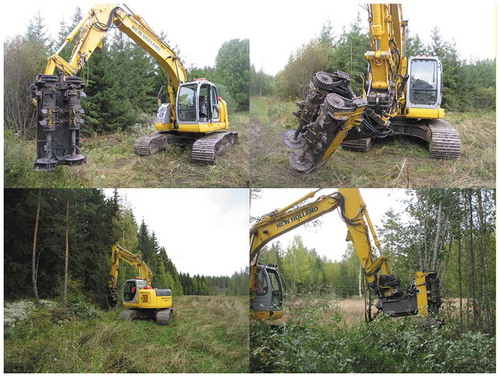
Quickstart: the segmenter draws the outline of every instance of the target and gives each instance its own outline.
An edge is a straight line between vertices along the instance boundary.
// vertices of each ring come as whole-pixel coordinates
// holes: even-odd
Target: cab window
[[[215,120],[219,120],[220,118],[220,111],[219,107],[218,100],[217,90],[215,86],[211,86],[211,101],[212,119]]]
[[[267,294],[268,290],[268,283],[266,277],[266,271],[262,269],[259,269],[256,276],[256,281],[255,292],[257,296],[262,296]]]
[[[210,86],[209,86],[205,84],[200,87],[199,101],[199,118],[201,122],[207,122],[210,117],[210,107],[209,103],[210,99],[209,97],[210,91],[209,92]]]
[[[124,288],[124,301],[132,301],[134,298],[136,294],[137,287],[136,286],[135,281],[129,281],[125,283]]]
[[[275,270],[270,270],[268,274],[271,282],[272,298],[272,305],[279,307],[282,305],[282,292],[281,281],[278,276],[278,272]]]
[[[428,106],[435,105],[438,99],[438,71],[437,62],[433,60],[418,59],[414,59],[411,64],[410,89],[410,102],[415,105],[424,105]]]
[[[191,85],[187,85],[181,86],[179,91],[178,98],[178,105],[177,113],[179,121],[190,122],[197,122],[197,106],[196,102],[197,94],[197,84],[193,84]]]

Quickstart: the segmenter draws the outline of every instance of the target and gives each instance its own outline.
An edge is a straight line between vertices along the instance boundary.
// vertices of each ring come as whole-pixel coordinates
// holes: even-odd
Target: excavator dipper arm
[[[127,250],[120,246],[115,244],[112,248],[110,272],[108,278],[108,305],[115,308],[118,299],[117,289],[120,260],[132,266],[138,270],[140,278],[145,280],[150,287],[152,283],[153,276],[152,272],[145,262],[137,255]]]

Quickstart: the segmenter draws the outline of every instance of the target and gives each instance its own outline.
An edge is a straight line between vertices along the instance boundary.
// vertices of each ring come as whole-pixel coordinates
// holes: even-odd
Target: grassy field
[[[40,308],[33,311],[28,319],[5,329],[4,344],[4,372],[31,373],[165,373],[249,372],[248,348],[248,302],[246,297],[187,296],[177,298],[174,304],[175,316],[168,326],[159,326],[150,321],[137,321],[130,323],[119,320],[116,312],[98,312],[99,318],[85,319],[63,314],[59,307],[52,310]]]
[[[415,188],[424,187],[495,187],[495,138],[496,126],[495,113],[449,113],[446,118],[461,134],[462,145],[461,156],[455,160],[439,160],[430,158],[426,145],[407,138],[388,138],[388,140],[377,140],[370,152],[362,153],[338,149],[324,167],[311,174],[302,174],[293,170],[288,164],[288,150],[281,141],[281,135],[287,129],[296,128],[296,119],[292,114],[297,108],[294,103],[267,97],[253,97],[251,101],[251,145],[251,180],[253,187],[407,187]]]
[[[290,300],[285,308],[286,316],[272,325],[264,321],[252,321],[250,328],[250,363],[252,372],[263,373],[466,373],[495,373],[495,339],[479,332],[460,332],[458,325],[450,318],[442,325],[432,325],[422,326],[422,321],[415,317],[393,318],[381,316],[369,323],[364,322],[363,301],[358,299],[342,300],[327,300],[310,297]]]
[[[133,151],[134,142],[137,138],[154,132],[153,127],[137,130],[136,132],[120,133],[84,138],[82,142],[82,151],[87,157],[87,165],[75,167],[60,166],[51,172],[33,172],[33,165],[36,155],[34,140],[25,140],[15,136],[11,130],[4,131],[4,184],[6,188],[42,187],[55,188],[138,187],[248,187],[249,177],[249,137],[248,133],[249,117],[247,113],[231,114],[230,130],[239,133],[239,144],[227,149],[225,154],[221,156],[215,165],[191,164],[190,159],[190,149],[173,148],[155,155],[144,158],[136,156]]]

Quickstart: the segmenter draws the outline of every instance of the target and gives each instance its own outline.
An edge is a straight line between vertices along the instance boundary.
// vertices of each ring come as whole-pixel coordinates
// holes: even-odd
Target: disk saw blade
[[[302,137],[295,138],[295,130],[289,130],[284,133],[283,132],[282,138],[283,142],[288,148],[293,149],[300,149],[304,147],[305,146],[305,142]]]

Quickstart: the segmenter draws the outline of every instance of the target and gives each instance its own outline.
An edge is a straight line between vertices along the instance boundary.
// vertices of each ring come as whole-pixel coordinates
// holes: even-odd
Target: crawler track
[[[364,139],[343,141],[341,145],[343,149],[345,149],[358,152],[366,152],[370,150],[373,144],[373,140],[370,138],[362,138]]]
[[[173,316],[173,309],[166,309],[162,310],[159,310],[156,314],[156,321],[158,325],[168,325]]]
[[[157,153],[162,150],[166,149],[169,143],[169,139],[172,135],[165,133],[155,133],[157,134],[148,135],[140,138],[135,141],[134,146],[134,151],[136,155],[141,156],[148,156]]]
[[[192,162],[199,163],[215,164],[218,156],[223,154],[226,146],[236,144],[238,141],[238,134],[234,132],[217,132],[200,138],[194,142],[192,149]]]
[[[442,120],[435,120],[429,123],[430,135],[429,150],[432,158],[443,159],[451,159],[458,158],[460,154],[461,144],[459,132],[447,122]]]
[[[238,134],[235,132],[216,132],[207,135],[201,134],[162,133],[158,133],[142,137],[136,140],[134,147],[135,154],[142,157],[152,155],[161,151],[167,149],[168,145],[187,146],[192,145],[192,162],[197,163],[202,163],[215,164],[218,156],[223,154],[226,146],[238,143]]]
[[[411,122],[403,118],[396,118],[391,123],[391,127],[395,135],[403,135],[416,137],[428,143],[430,156],[437,159],[453,159],[460,157],[461,143],[460,135],[457,130],[449,123],[441,119],[435,119],[427,121]]]

